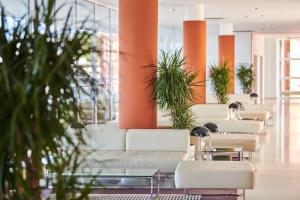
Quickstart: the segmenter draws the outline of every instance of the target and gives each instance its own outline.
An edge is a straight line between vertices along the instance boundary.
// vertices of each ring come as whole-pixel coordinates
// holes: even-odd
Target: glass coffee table
[[[91,168],[81,168],[76,172],[72,174],[71,172],[64,172],[63,175],[65,179],[67,179],[72,176],[76,178],[83,183],[84,183],[85,179],[91,180],[95,179],[99,180],[100,178],[101,185],[107,188],[108,186],[103,182],[101,182],[101,179],[142,179],[146,180],[145,179],[150,181],[149,186],[150,199],[152,200],[157,198],[159,194],[160,190],[160,184],[159,186],[160,178],[160,174],[158,169],[111,169]],[[156,182],[156,187],[155,184],[155,180]],[[155,192],[156,189],[156,194]]]
[[[205,146],[201,153],[203,155],[200,155],[202,160],[227,160],[238,161],[242,161],[244,158],[243,146],[237,145],[213,145],[212,148],[207,148],[209,147]]]

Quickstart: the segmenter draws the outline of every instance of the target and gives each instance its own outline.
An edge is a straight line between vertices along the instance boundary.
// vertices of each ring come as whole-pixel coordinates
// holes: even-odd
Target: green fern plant
[[[249,67],[248,67],[245,65],[240,65],[239,70],[238,68],[237,76],[241,84],[244,94],[250,94],[252,92],[252,88],[254,79],[254,73],[253,75],[252,65]]]
[[[212,88],[219,104],[223,104],[227,103],[229,99],[228,96],[229,85],[230,77],[230,72],[227,61],[221,61],[217,64],[215,64],[211,66],[209,77],[210,77],[212,85]]]
[[[182,50],[175,50],[175,53],[168,53],[164,51],[161,51],[161,56],[157,68],[157,77],[156,77],[150,81],[153,88],[153,99],[155,99],[160,109],[170,112],[173,128],[180,129],[191,129],[193,120],[193,114],[190,109],[195,99],[196,94],[194,90],[196,86],[200,86],[200,83],[194,81],[199,73],[193,73],[190,71],[184,69],[185,59],[182,55]]]

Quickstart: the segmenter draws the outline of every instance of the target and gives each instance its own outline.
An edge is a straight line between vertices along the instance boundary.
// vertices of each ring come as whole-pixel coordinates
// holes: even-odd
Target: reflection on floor
[[[253,161],[257,169],[258,177],[255,190],[247,192],[247,200],[300,200],[300,101],[292,100],[286,100],[281,102],[277,102],[277,111],[274,126],[266,128],[269,134],[263,138],[263,144],[259,152],[255,154]]]

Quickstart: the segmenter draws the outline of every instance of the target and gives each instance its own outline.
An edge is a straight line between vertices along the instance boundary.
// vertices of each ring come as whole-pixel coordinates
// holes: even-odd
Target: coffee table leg
[[[151,177],[151,190],[150,188],[151,192],[151,200],[153,200],[153,177]]]
[[[158,171],[157,182],[158,180],[157,185],[157,195],[161,194],[160,193],[160,174]]]
[[[242,159],[239,159],[243,161],[244,159],[244,150],[242,149],[241,155],[242,153],[241,158]]]

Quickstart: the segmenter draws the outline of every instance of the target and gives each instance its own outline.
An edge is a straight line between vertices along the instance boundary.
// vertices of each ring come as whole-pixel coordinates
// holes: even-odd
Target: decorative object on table
[[[211,134],[212,134],[220,132],[218,131],[218,127],[215,123],[209,122],[207,124],[206,122],[203,126],[207,128],[209,131],[209,144],[206,148],[206,150],[213,150],[211,139]]]
[[[201,146],[202,142],[202,138],[206,137],[210,135],[210,133],[209,129],[203,126],[200,126],[193,128],[191,132],[191,136],[198,137],[199,149],[199,158],[201,161],[204,157],[203,153],[202,152],[202,148]]]
[[[207,124],[206,122],[203,126],[209,129],[210,133],[218,133],[219,131],[218,132],[218,127],[215,123],[209,122]]]
[[[0,147],[1,151],[0,158],[0,197],[7,199],[32,199],[37,200],[41,199],[42,183],[44,179],[44,162],[48,169],[55,174],[56,179],[53,185],[52,193],[56,195],[58,199],[87,199],[87,193],[91,190],[87,185],[83,185],[74,192],[76,180],[72,178],[68,181],[64,181],[62,175],[63,171],[69,169],[75,171],[80,163],[79,156],[84,157],[79,150],[79,145],[85,144],[81,129],[82,125],[78,123],[78,116],[81,112],[77,100],[77,93],[82,92],[91,97],[85,88],[93,88],[93,81],[85,69],[78,64],[79,59],[92,53],[93,49],[85,44],[91,41],[91,34],[82,30],[75,30],[70,23],[71,9],[66,14],[66,19],[60,22],[65,26],[58,32],[56,28],[55,16],[62,11],[61,7],[55,10],[56,0],[41,0],[32,2],[33,10],[31,14],[25,15],[21,20],[11,21],[15,17],[6,14],[6,10],[1,6],[0,38],[0,102],[1,140]],[[65,131],[71,123],[77,130],[76,134],[71,136]],[[70,151],[61,151],[66,146],[70,147]]]
[[[195,80],[199,73],[192,73],[191,71],[184,69],[185,59],[182,55],[182,49],[179,50],[175,50],[174,53],[166,53],[165,51],[161,51],[159,62],[157,66],[152,65],[148,65],[148,67],[157,67],[157,77],[156,77],[149,81],[149,86],[153,88],[153,100],[156,100],[159,107],[162,111],[166,111],[170,113],[171,117],[171,121],[173,125],[173,128],[180,129],[192,129],[192,124],[194,116],[190,108],[192,106],[196,96],[195,87],[200,86],[201,83],[195,81]]]
[[[238,119],[238,112],[236,111],[238,111],[240,107],[239,104],[235,103],[231,103],[229,106],[230,111],[230,115],[231,119]]]
[[[210,71],[209,76],[211,80],[212,85],[212,89],[216,97],[219,104],[225,104],[227,103],[229,99],[228,96],[230,77],[230,70],[228,66],[228,62],[226,61],[221,61],[217,64],[212,65]]]
[[[256,104],[258,103],[258,94],[256,93],[251,93],[250,95],[250,99],[251,103]]]
[[[253,82],[254,80],[253,65],[248,66],[244,64],[241,64],[238,70],[237,75],[238,78],[241,84],[244,94],[250,94],[252,92]]]
[[[245,109],[243,104],[241,102],[237,101],[238,102],[234,102],[239,105],[239,110],[244,110]]]

